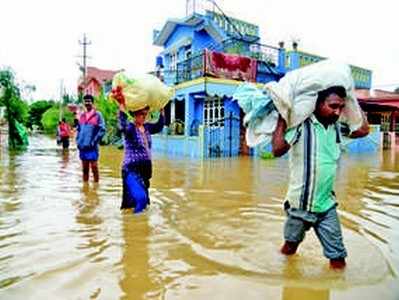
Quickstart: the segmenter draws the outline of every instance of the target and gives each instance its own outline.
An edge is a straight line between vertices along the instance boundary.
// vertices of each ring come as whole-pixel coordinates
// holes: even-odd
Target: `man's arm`
[[[287,125],[284,119],[283,119],[280,114],[279,116],[276,128],[272,136],[272,152],[275,157],[279,157],[287,153],[290,148],[290,146],[285,139],[285,133],[287,126]]]
[[[349,136],[351,138],[360,138],[365,136],[368,135],[369,131],[369,124],[367,120],[367,118],[364,112],[362,111],[361,111],[363,119],[363,121],[362,126],[358,129],[352,132]]]

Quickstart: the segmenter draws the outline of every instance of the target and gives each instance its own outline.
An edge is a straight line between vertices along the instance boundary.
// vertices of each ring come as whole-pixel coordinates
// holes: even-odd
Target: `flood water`
[[[2,147],[0,154],[0,299],[277,299],[281,300],[374,299],[399,299],[399,152],[385,152],[361,155],[343,155],[339,170],[336,187],[345,243],[349,254],[346,268],[343,272],[331,271],[313,231],[309,232],[297,255],[287,258],[280,254],[284,217],[282,204],[287,186],[287,159],[257,160],[246,157],[230,159],[202,161],[154,155],[154,175],[150,192],[152,205],[144,214],[134,215],[129,211],[121,212],[119,208],[122,191],[120,175],[121,151],[107,146],[101,149],[100,170],[100,183],[84,185],[81,180],[81,169],[76,149],[64,154],[56,145],[54,140],[41,136],[31,137],[29,150],[19,154],[10,154]]]

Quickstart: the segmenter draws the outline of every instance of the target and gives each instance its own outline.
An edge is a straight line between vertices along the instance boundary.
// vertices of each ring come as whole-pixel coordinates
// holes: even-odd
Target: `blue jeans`
[[[150,202],[148,190],[149,186],[149,181],[144,179],[139,175],[133,171],[129,171],[124,170],[122,171],[123,189],[123,193],[122,200],[121,209],[128,208],[133,208],[134,213],[139,213],[145,209]]]
[[[96,147],[92,148],[82,149],[79,150],[79,156],[81,160],[86,161],[97,161],[99,157],[99,149]]]
[[[340,222],[336,210],[336,205],[325,212],[321,213],[313,213],[293,208],[287,208],[286,206],[287,219],[284,226],[284,239],[289,242],[301,243],[305,236],[305,232],[309,230],[312,226],[323,248],[324,255],[329,259],[345,258],[347,254],[343,241]]]

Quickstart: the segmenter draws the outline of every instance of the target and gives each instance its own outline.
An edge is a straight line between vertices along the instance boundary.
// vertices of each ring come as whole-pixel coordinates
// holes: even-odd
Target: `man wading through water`
[[[91,166],[94,182],[99,182],[98,160],[99,156],[99,144],[105,133],[105,124],[101,113],[96,111],[93,104],[94,100],[93,96],[89,95],[85,95],[83,98],[86,111],[82,113],[79,117],[76,115],[75,123],[77,128],[77,134],[76,141],[79,152],[79,156],[82,162],[83,176],[83,181],[86,182],[89,180],[89,171]]]
[[[278,157],[283,155],[290,150],[289,164],[290,168],[289,186],[284,207],[287,217],[284,227],[284,236],[285,242],[281,249],[282,254],[293,255],[304,238],[306,233],[312,226],[324,250],[324,254],[330,261],[330,267],[334,269],[342,269],[346,266],[345,258],[347,254],[343,241],[339,219],[336,210],[337,205],[335,195],[333,190],[336,176],[337,162],[340,155],[340,145],[341,139],[338,120],[345,105],[346,89],[340,86],[334,86],[319,92],[314,113],[301,124],[286,131],[287,126],[285,121],[280,115],[272,140],[273,154]],[[356,138],[366,136],[369,131],[367,120],[363,113],[363,123],[359,129],[350,133],[349,137]]]

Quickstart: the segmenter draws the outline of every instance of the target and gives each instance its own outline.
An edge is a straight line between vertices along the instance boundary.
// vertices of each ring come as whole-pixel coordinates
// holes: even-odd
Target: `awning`
[[[367,98],[363,99],[359,98],[358,100],[361,105],[364,106],[375,106],[388,107],[392,109],[393,110],[399,110],[399,98]]]

